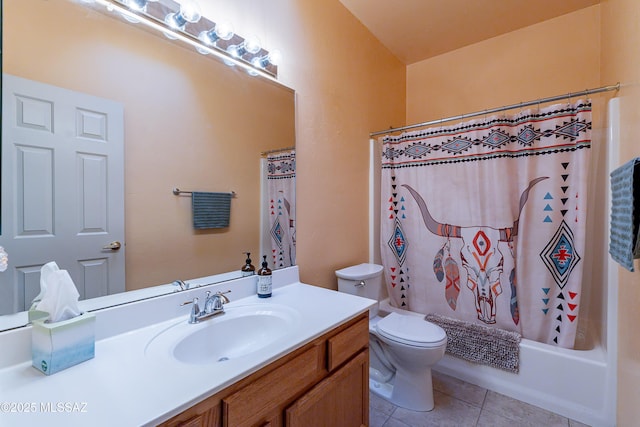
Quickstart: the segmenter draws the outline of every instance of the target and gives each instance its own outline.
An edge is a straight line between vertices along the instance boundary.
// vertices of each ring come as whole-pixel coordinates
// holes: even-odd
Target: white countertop
[[[121,324],[128,324],[126,316],[136,316],[129,305],[104,314],[96,311],[98,339],[96,343],[95,358],[47,377],[32,367],[30,360],[7,366],[0,365],[0,426],[29,426],[33,425],[64,426],[130,426],[153,425],[166,420],[264,366],[370,308],[374,301],[296,282],[274,286],[273,297],[265,299],[247,294],[246,279],[240,279],[235,282],[228,282],[216,287],[232,289],[231,302],[224,307],[230,308],[248,304],[279,304],[295,308],[302,314],[302,322],[277,346],[268,346],[262,351],[235,360],[201,365],[184,364],[173,360],[155,358],[145,354],[145,346],[156,334],[179,321],[187,321],[189,310],[182,307],[171,311],[171,315],[155,323],[128,330]],[[205,290],[196,290],[167,296],[144,302],[144,307],[138,307],[138,312],[143,315],[149,310],[178,306],[177,302],[193,295],[199,296]],[[0,348],[4,353],[9,345],[24,344],[25,340],[0,334]],[[122,323],[113,328],[119,332],[115,335],[100,322],[118,322]],[[233,299],[236,287],[240,298]]]

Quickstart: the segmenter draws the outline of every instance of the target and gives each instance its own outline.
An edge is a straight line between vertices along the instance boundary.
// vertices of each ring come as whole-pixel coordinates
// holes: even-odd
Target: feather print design
[[[445,298],[450,307],[455,311],[457,306],[457,301],[460,291],[460,277],[458,265],[454,259],[449,255],[445,261],[444,268],[446,279]]]
[[[444,278],[443,261],[442,263],[444,256],[444,247],[443,246],[437,253],[434,259],[433,264],[433,269],[436,277],[439,282],[442,282]]]
[[[519,322],[519,311],[517,302],[516,283],[515,269],[512,269],[509,278],[511,290],[510,309],[513,321],[517,326]]]

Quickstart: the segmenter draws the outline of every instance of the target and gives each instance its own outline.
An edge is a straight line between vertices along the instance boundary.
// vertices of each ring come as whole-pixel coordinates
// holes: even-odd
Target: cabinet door
[[[368,425],[369,407],[368,366],[368,350],[364,350],[355,357],[343,367],[321,382],[300,398],[286,410],[286,427],[364,427]]]
[[[284,408],[299,395],[326,376],[325,364],[326,354],[323,343],[318,343],[293,359],[284,364],[223,399],[223,427],[251,427],[271,424],[278,425],[277,419],[283,412]]]

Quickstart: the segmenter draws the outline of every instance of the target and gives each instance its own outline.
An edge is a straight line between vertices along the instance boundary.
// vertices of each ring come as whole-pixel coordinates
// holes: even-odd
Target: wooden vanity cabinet
[[[307,427],[320,426],[343,427],[359,427],[368,425],[369,404],[368,377],[368,313],[364,313],[356,318],[337,327],[329,332],[199,403],[162,424],[167,427],[254,427]]]

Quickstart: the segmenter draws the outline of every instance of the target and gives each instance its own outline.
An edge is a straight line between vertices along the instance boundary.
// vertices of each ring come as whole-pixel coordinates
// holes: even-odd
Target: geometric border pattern
[[[444,127],[438,127],[409,132],[396,136],[383,136],[382,169],[418,167],[451,163],[480,161],[495,158],[514,158],[550,154],[573,151],[590,147],[591,143],[590,132],[592,127],[589,115],[591,111],[591,102],[584,101],[565,107],[560,106],[551,112],[523,115],[513,119],[498,118]]]

